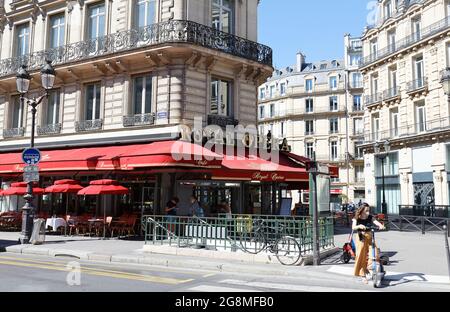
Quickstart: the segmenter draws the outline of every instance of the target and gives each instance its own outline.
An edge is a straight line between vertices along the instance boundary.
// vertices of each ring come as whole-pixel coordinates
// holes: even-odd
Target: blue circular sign
[[[22,154],[22,159],[25,164],[30,165],[35,165],[39,163],[41,159],[41,154],[39,150],[35,148],[27,148],[29,149],[25,149]]]

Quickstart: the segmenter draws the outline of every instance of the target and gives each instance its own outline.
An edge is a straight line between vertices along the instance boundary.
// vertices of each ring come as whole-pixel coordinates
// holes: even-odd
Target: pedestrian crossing
[[[197,292],[228,292],[232,293],[243,292],[315,292],[367,292],[368,290],[330,287],[324,286],[312,286],[308,285],[277,283],[257,281],[250,281],[231,279],[226,279],[214,283],[222,286],[206,285],[206,284],[193,287],[188,289],[188,291]]]

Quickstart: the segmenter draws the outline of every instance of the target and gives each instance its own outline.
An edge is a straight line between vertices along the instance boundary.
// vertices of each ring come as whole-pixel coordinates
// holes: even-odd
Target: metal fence
[[[205,218],[177,216],[144,216],[143,221],[146,244],[163,245],[184,248],[203,248],[211,250],[227,250],[235,252],[243,249],[243,245],[247,244],[246,239],[255,232],[256,224],[262,220],[264,224],[263,234],[268,241],[272,241],[278,237],[285,236],[293,237],[299,244],[303,255],[313,251],[312,219],[303,217],[296,217],[241,215],[220,215],[216,217]],[[334,227],[332,218],[323,218],[319,219],[320,248],[334,246]]]

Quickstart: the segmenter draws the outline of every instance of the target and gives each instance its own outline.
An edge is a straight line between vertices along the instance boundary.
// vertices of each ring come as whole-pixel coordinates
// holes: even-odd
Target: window
[[[352,74],[353,88],[358,88],[362,87],[362,75],[359,73],[354,73]]]
[[[412,20],[412,34],[413,38],[417,41],[421,39],[421,22],[420,18],[416,18]]]
[[[64,45],[65,44],[64,40],[65,36],[65,18],[64,14],[59,14],[50,17],[50,48],[56,48]]]
[[[148,26],[153,24],[156,20],[156,0],[136,0],[136,19],[137,25],[135,25],[139,28]]]
[[[384,5],[384,15],[385,19],[387,19],[391,17],[392,15],[392,6],[391,1],[386,1]]]
[[[282,121],[280,124],[280,136],[281,138],[285,138],[286,136],[286,122]]]
[[[378,113],[377,115],[372,116],[372,128],[373,136],[372,140],[377,141],[381,140],[380,139],[380,121]]]
[[[394,109],[392,110],[391,111],[391,116],[390,120],[391,124],[391,136],[394,137],[398,137],[399,133],[399,118],[398,109]]]
[[[362,141],[358,141],[356,142],[355,143],[355,154],[354,154],[356,159],[363,159],[364,157],[363,149],[359,147],[361,145],[365,143]]]
[[[103,3],[99,4],[90,5],[88,11],[88,39],[94,39],[105,35],[105,7]]]
[[[307,79],[305,84],[305,88],[306,92],[312,92],[313,90],[313,80],[311,79]]]
[[[270,86],[269,93],[270,98],[273,98],[275,95],[275,86]]]
[[[333,134],[338,133],[338,118],[332,118],[329,120],[330,128],[330,134]]]
[[[338,86],[337,85],[337,77],[333,76],[334,77],[330,77],[329,80],[329,85],[330,89],[335,90],[336,90]]]
[[[361,183],[365,181],[364,168],[364,166],[355,166],[355,180],[357,183]]]
[[[306,113],[313,113],[314,111],[314,103],[313,99],[306,99],[305,102],[306,109]]]
[[[363,119],[361,118],[355,118],[354,121],[354,135],[359,135],[363,134],[364,128]]]
[[[329,101],[330,107],[330,111],[334,112],[337,111],[338,111],[338,100],[337,96],[334,96],[330,97]]]
[[[258,132],[260,136],[263,136],[265,134],[264,130],[264,126],[262,125],[261,124],[258,128]]]
[[[310,135],[314,134],[314,121],[312,120],[306,120],[305,123],[305,133],[306,135]]]
[[[16,54],[17,56],[21,56],[25,55],[29,53],[29,48],[30,32],[29,23],[18,26],[17,27],[17,35],[16,40],[17,44],[16,49]]]
[[[12,122],[11,124],[11,128],[20,128],[24,127],[24,103],[20,101],[20,97],[16,96],[11,98],[12,110],[12,114],[11,118]]]
[[[415,118],[416,122],[416,131],[420,133],[420,132],[424,132],[427,130],[426,127],[426,114],[425,105],[423,102],[419,102],[421,103],[416,104],[416,114]]]
[[[145,76],[141,76],[134,78],[133,83],[133,115],[139,115],[150,114],[152,111],[152,75],[147,75]]]
[[[370,43],[370,49],[372,57],[372,59],[375,59],[377,57],[378,47],[378,41],[376,40],[372,40]]]
[[[395,67],[393,67],[389,69],[389,86],[391,90],[397,89],[397,68]],[[393,95],[398,95],[396,94],[390,94]],[[396,90],[395,91],[396,93]]]
[[[264,100],[265,98],[265,88],[261,88],[260,91],[260,100]]]
[[[271,104],[270,107],[270,118],[273,118],[275,115],[275,104]]]
[[[305,153],[307,158],[312,159],[314,156],[314,143],[306,143],[306,151]]]
[[[399,175],[398,153],[389,153],[384,161],[384,170],[385,176],[394,176]],[[382,160],[378,157],[376,157],[376,176],[381,178],[382,174]]]
[[[446,6],[446,16],[449,17],[450,15],[450,1],[447,1]]]
[[[232,102],[231,83],[227,81],[221,80],[213,77],[211,84],[211,114],[231,117],[232,113]]]
[[[334,161],[337,160],[338,160],[338,146],[337,141],[334,141],[330,142],[330,160]]]
[[[415,58],[414,65],[414,71],[416,83],[415,87],[420,88],[424,86],[424,67],[423,56],[419,56]]]
[[[282,96],[286,95],[286,83],[281,83],[280,86],[280,92],[281,96]]]
[[[234,33],[233,27],[234,19],[234,0],[212,0],[212,27],[218,30],[229,33]]]
[[[100,83],[94,83],[96,84],[91,84],[86,86],[86,91],[85,100],[86,98],[85,104],[86,102],[85,111],[85,117],[84,115],[85,120],[96,120],[100,119],[100,97],[101,87]]]
[[[351,54],[349,55],[350,59],[350,65],[352,66],[356,66],[360,64],[361,60],[361,55],[359,54]]]
[[[394,31],[390,31],[388,34],[388,48],[390,53],[395,52],[396,46],[396,32]]]
[[[60,90],[54,90],[49,93],[49,95],[46,107],[46,113],[44,121],[44,125],[55,125],[59,123],[60,100]]]
[[[259,117],[260,119],[264,119],[265,117],[265,106],[259,106]]]
[[[370,91],[372,91],[372,95],[376,95],[378,92],[378,75],[373,75],[372,77],[371,86],[372,90]]]
[[[447,50],[446,48],[447,52],[447,67],[450,67],[450,43],[447,44]]]
[[[353,107],[354,111],[361,111],[363,110],[362,103],[362,95],[354,95],[353,98]]]

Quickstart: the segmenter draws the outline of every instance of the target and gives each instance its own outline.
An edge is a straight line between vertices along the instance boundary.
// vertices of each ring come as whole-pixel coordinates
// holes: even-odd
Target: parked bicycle
[[[287,266],[291,266],[296,264],[299,262],[301,255],[301,249],[299,244],[293,237],[284,234],[287,233],[286,226],[282,224],[276,227],[273,227],[266,225],[264,220],[255,220],[251,228],[246,227],[241,230],[240,243],[244,251],[248,253],[255,254],[261,253],[263,251],[268,251],[275,255],[280,263]]]

